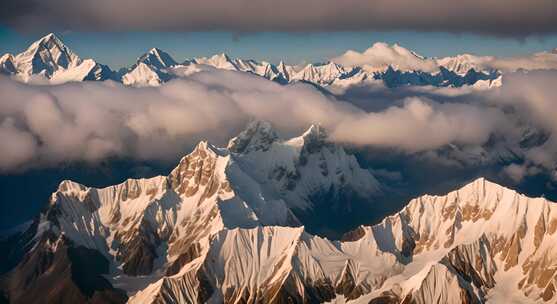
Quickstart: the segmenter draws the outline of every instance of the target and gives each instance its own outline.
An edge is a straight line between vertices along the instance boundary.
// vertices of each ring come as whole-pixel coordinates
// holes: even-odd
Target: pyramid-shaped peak
[[[510,191],[515,191],[505,187],[494,182],[490,181],[484,177],[479,177],[460,188],[458,191],[465,192],[472,192],[483,195],[495,191],[501,191],[505,190]]]
[[[272,144],[274,142],[279,139],[277,133],[269,122],[256,120],[249,123],[246,129],[237,136],[230,140],[228,146],[229,151],[236,153],[245,153],[260,150],[266,151]]]
[[[54,33],[50,33],[46,35],[39,39],[39,41],[51,41],[56,40],[60,41],[60,40]]]
[[[45,72],[47,76],[51,76],[56,71],[60,69],[66,69],[70,67],[79,65],[82,61],[79,57],[66,46],[64,44],[57,36],[51,33],[36,41],[26,50],[15,57],[18,64],[18,70],[23,74],[30,75]]]
[[[158,48],[152,48],[145,54],[138,58],[138,63],[144,63],[150,66],[154,67],[158,69],[167,68],[176,65],[177,63],[168,53]]]
[[[71,51],[65,45],[60,38],[53,33],[49,33],[36,41],[31,45],[29,49],[37,49],[39,46],[43,46],[49,49],[58,48],[64,50],[69,53],[71,53]]]
[[[154,47],[150,49],[149,52],[149,53],[156,54],[163,53],[165,52],[160,49],[156,47]]]

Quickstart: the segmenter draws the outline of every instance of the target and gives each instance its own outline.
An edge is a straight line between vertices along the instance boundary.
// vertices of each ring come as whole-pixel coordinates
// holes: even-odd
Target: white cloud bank
[[[113,82],[88,82],[49,86],[25,85],[6,78],[0,78],[0,171],[22,170],[34,166],[53,166],[62,162],[83,161],[95,162],[110,157],[129,157],[137,159],[171,160],[183,154],[200,140],[207,139],[220,145],[237,133],[251,119],[268,120],[282,132],[298,132],[313,123],[320,123],[330,131],[332,140],[342,143],[392,148],[411,153],[436,149],[452,143],[462,145],[481,145],[487,142],[493,134],[512,137],[517,134],[517,113],[509,114],[501,108],[511,106],[525,110],[519,113],[522,120],[531,121],[552,133],[557,132],[557,125],[553,119],[557,114],[552,106],[555,101],[555,74],[510,76],[501,89],[492,93],[485,92],[468,94],[464,101],[439,102],[424,97],[408,97],[398,106],[392,106],[378,112],[367,112],[358,107],[323,94],[312,86],[304,84],[283,86],[259,77],[245,73],[215,70],[208,72],[201,72],[185,79],[175,80],[156,88],[129,88]],[[549,162],[557,161],[551,152],[557,151],[557,145],[543,147],[543,155],[550,155]]]

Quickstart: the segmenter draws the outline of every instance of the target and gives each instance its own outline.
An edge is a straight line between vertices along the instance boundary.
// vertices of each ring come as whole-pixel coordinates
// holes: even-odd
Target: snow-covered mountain
[[[446,57],[438,59],[437,63],[447,69],[462,75],[467,73],[471,69],[475,70],[480,71],[484,69],[487,62],[494,60],[494,57],[488,56],[477,56],[470,54],[462,54],[452,57]]]
[[[218,303],[258,302],[275,303],[289,302],[300,303],[527,303],[554,302],[555,294],[557,256],[554,249],[557,226],[557,210],[554,204],[541,198],[530,198],[483,179],[479,179],[445,196],[423,196],[413,200],[400,212],[371,227],[362,227],[348,234],[340,241],[332,241],[308,234],[301,228],[269,227],[224,230],[209,240],[205,247],[176,273],[163,278],[130,298],[130,303],[170,303],[174,301]]]
[[[4,74],[11,75],[15,74],[17,71],[15,63],[15,58],[10,54],[4,54],[4,55],[0,57],[0,73]]]
[[[150,51],[139,58],[138,61],[150,66],[154,67],[158,69],[163,69],[171,67],[177,65],[177,62],[167,53],[157,48],[152,48]]]
[[[32,237],[33,243],[30,255],[53,255],[63,263],[73,263],[72,258],[58,255],[68,250],[88,250],[101,263],[108,263],[112,285],[132,293],[168,273],[178,271],[199,245],[225,229],[249,229],[262,226],[301,227],[301,219],[310,219],[315,208],[322,208],[324,203],[341,203],[357,196],[371,204],[379,189],[378,183],[368,171],[360,168],[354,156],[348,154],[340,147],[328,142],[326,133],[319,126],[313,126],[301,136],[286,140],[280,139],[267,122],[254,122],[225,148],[217,148],[205,142],[199,143],[193,152],[183,158],[175,169],[167,176],[160,176],[148,179],[129,180],[121,184],[101,189],[92,188],[65,180],[52,196],[48,207],[32,227],[37,231]],[[46,274],[35,278],[26,277],[26,268],[44,265],[29,265],[24,261],[13,271],[13,278],[4,282],[13,303],[23,302],[46,280],[55,280]],[[317,194],[327,192],[334,200],[320,201]],[[78,293],[72,300],[80,301],[93,295]],[[118,295],[110,291],[110,297]],[[61,280],[70,280],[62,275]]]
[[[112,71],[106,66],[98,63],[91,59],[82,60],[72,51],[57,37],[51,33],[34,42],[27,50],[15,56],[8,54],[3,55],[0,59],[0,73],[12,75],[17,79],[26,82],[43,79],[50,81],[52,83],[59,83],[73,81],[98,80],[104,80],[109,79],[112,75]]]
[[[138,58],[136,64],[125,70],[119,73],[122,75],[118,77],[124,85],[139,87],[148,86],[157,86],[173,78],[174,77],[170,70],[173,67],[178,65],[176,61],[167,53],[157,48],[153,48]]]
[[[534,303],[555,301],[557,253],[553,245],[557,240],[557,206],[542,198],[530,198],[483,179],[479,179],[443,196],[424,195],[410,201],[405,208],[374,226],[362,226],[335,241],[308,233],[310,223],[324,219],[312,217],[322,209],[332,209],[338,218],[350,216],[351,202],[364,200],[370,205],[381,190],[377,180],[341,147],[328,142],[326,131],[316,124],[299,136],[284,141],[267,122],[253,122],[223,149],[203,141],[167,175],[144,179],[131,179],[117,185],[99,189],[68,181],[62,182],[50,198],[49,204],[29,229],[0,243],[8,258],[12,253],[25,252],[24,256],[8,274],[0,278],[0,288],[10,303],[28,303],[40,298],[43,303],[420,303]]]
[[[9,75],[24,82],[44,80],[48,83],[60,83],[74,81],[114,79],[130,86],[156,86],[175,78],[186,77],[194,73],[212,68],[251,73],[284,84],[301,81],[323,86],[334,85],[344,87],[362,85],[373,83],[383,83],[390,87],[413,85],[454,86],[473,85],[479,81],[492,81],[501,76],[499,72],[492,70],[483,70],[482,58],[471,55],[462,55],[435,60],[423,57],[398,45],[391,47],[383,43],[377,43],[363,54],[368,57],[376,56],[375,65],[366,64],[345,66],[332,62],[299,66],[290,66],[281,62],[277,65],[268,62],[233,58],[223,53],[214,56],[189,59],[179,63],[167,53],[157,48],[153,48],[138,58],[134,65],[115,74],[108,66],[97,63],[91,59],[82,60],[53,34],[49,34],[35,42],[24,52],[15,56],[7,53],[0,58],[0,73]],[[351,56],[350,50],[345,56]]]

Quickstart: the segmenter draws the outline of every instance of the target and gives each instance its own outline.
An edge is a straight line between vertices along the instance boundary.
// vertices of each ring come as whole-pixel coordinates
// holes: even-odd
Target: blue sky
[[[249,58],[274,62],[284,60],[290,64],[325,61],[329,58],[340,54],[349,49],[362,51],[375,42],[398,43],[425,56],[444,56],[467,52],[482,55],[512,56],[557,48],[557,35],[546,36],[542,38],[534,36],[525,39],[505,38],[465,34],[455,34],[423,32],[345,32],[296,34],[288,33],[257,33],[241,35],[228,32],[203,32],[183,33],[161,32],[120,32],[98,33],[62,32],[56,34],[71,48],[83,58],[93,58],[114,68],[130,65],[139,56],[152,47],[158,47],[168,52],[178,61],[197,56],[205,56],[225,52],[234,57]],[[28,33],[22,34],[5,27],[0,27],[0,53],[19,53],[35,40],[47,33]]]

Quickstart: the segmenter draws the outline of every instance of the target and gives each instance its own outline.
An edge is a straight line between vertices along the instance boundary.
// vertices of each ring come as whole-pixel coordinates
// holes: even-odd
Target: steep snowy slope
[[[138,63],[141,62],[147,65],[154,67],[158,69],[163,69],[171,67],[177,65],[177,62],[167,53],[157,48],[153,48],[143,55],[138,59]]]
[[[462,188],[443,196],[425,196],[412,200],[399,214],[387,218],[379,225],[369,228],[361,228],[363,235],[372,234],[385,251],[391,252],[398,256],[411,257],[402,274],[389,279],[382,288],[362,298],[361,302],[384,297],[392,298],[394,303],[411,300],[417,303],[445,302],[486,302],[501,303],[501,290],[511,290],[504,303],[522,303],[554,300],[554,269],[557,261],[550,249],[556,240],[557,220],[557,207],[542,198],[529,198],[483,179],[479,179]],[[459,288],[445,285],[457,279]],[[445,277],[439,281],[439,276]]]
[[[140,87],[147,86],[157,86],[170,79],[171,79],[171,76],[164,72],[160,70],[151,67],[143,62],[139,62],[135,67],[121,77],[121,80],[124,85]]]
[[[137,57],[137,62],[120,76],[121,81],[125,85],[138,87],[153,86],[157,86],[175,77],[174,73],[172,71],[173,67],[179,66],[175,60],[167,53],[157,48],[153,48],[138,58]]]
[[[48,256],[59,257],[60,262],[43,266],[40,261],[23,262],[1,283],[14,303],[25,302],[26,296],[18,290],[39,290],[49,279],[48,269],[52,267],[72,268],[75,261],[57,248],[71,248],[77,250],[90,250],[100,263],[110,265],[110,284],[103,281],[89,293],[80,287],[76,297],[93,301],[95,292],[103,294],[104,290],[119,300],[120,288],[132,294],[162,276],[177,273],[199,252],[208,248],[204,245],[221,230],[238,228],[249,229],[260,226],[301,226],[301,221],[296,214],[309,214],[318,202],[310,195],[323,189],[351,192],[377,191],[375,179],[358,166],[353,157],[348,155],[339,147],[325,146],[325,139],[321,134],[317,143],[313,137],[318,134],[313,127],[301,137],[286,141],[275,138],[274,146],[266,157],[257,143],[260,132],[257,125],[272,133],[269,124],[258,122],[231,143],[230,149],[218,149],[202,141],[192,153],[184,157],[170,175],[138,180],[129,180],[121,184],[101,189],[92,188],[65,180],[52,196],[48,207],[33,227],[36,231],[30,255],[37,254],[42,257],[43,250]],[[257,130],[240,152],[240,142],[247,139],[249,130]],[[62,275],[58,280],[79,285],[73,278]],[[336,172],[330,176],[321,172],[312,173],[319,164],[322,170]],[[23,269],[39,273],[30,280]],[[274,172],[287,173],[281,178],[269,176]],[[370,178],[369,182],[358,180],[359,176]],[[294,170],[296,177],[282,170]],[[263,176],[257,167],[266,172]],[[369,197],[373,193],[361,193]]]
[[[338,210],[351,207],[341,199],[346,192],[372,198],[378,187],[374,178],[340,147],[327,143],[326,131],[314,125],[301,136],[287,140],[280,139],[267,122],[254,122],[224,149],[202,142],[167,176],[127,181],[121,184],[101,189],[91,188],[69,181],[63,182],[52,196],[48,208],[20,240],[28,252],[18,266],[0,280],[0,285],[12,303],[24,303],[48,290],[44,303],[84,302],[109,303],[312,303],[554,303],[557,280],[557,207],[543,198],[530,198],[482,178],[443,196],[424,195],[410,201],[405,208],[374,226],[363,226],[347,234],[338,242],[309,234],[304,227],[304,215],[317,208]],[[319,201],[313,194],[328,188],[327,196],[337,200]],[[60,286],[71,293],[60,292]]]
[[[55,84],[72,81],[101,80],[109,79],[112,75],[112,71],[107,66],[97,63],[93,59],[82,60],[72,51],[57,37],[51,33],[34,42],[28,49],[14,57],[8,54],[4,55],[0,61],[0,72],[9,75],[15,75],[16,79],[26,82],[31,80],[36,77],[42,78],[48,80]]]
[[[22,53],[18,54],[15,58],[18,72],[23,76],[29,77],[34,74],[41,74],[50,77],[57,71],[61,69],[67,69],[75,67],[81,63],[81,59],[61,42],[55,35],[51,33],[34,42],[27,50]]]
[[[173,301],[218,303],[318,303],[335,298],[337,294],[355,298],[380,286],[388,276],[398,273],[401,269],[394,256],[389,253],[382,253],[365,243],[351,244],[348,249],[342,248],[341,243],[306,234],[302,228],[270,227],[258,227],[250,229],[223,230],[210,239],[205,251],[200,252],[176,274],[164,278],[138,293],[130,299],[130,303],[168,303]],[[359,255],[353,247],[357,247],[366,255]]]
[[[327,133],[321,126],[313,125],[301,136],[284,141],[279,138],[268,122],[253,122],[237,137],[230,141],[228,148],[234,155],[236,161],[240,167],[257,181],[264,181],[265,189],[284,198],[290,207],[303,210],[313,207],[312,195],[326,192],[327,196],[338,199],[343,195],[354,195],[369,199],[369,194],[376,194],[379,190],[378,183],[368,170],[361,169],[354,156],[346,153],[343,148],[327,141]],[[350,199],[341,208],[349,208]],[[345,193],[350,190],[354,193]],[[327,206],[332,208],[337,206]]]
[[[341,241],[334,242],[307,234],[300,228],[268,227],[263,228],[224,230],[213,236],[196,251],[182,268],[152,284],[131,298],[130,303],[171,303],[183,301],[190,303],[323,303],[515,303],[554,302],[556,257],[553,251],[557,226],[557,210],[551,203],[541,199],[532,199],[480,178],[460,189],[445,196],[424,196],[411,201],[401,212],[372,227],[362,227],[350,233]]]

